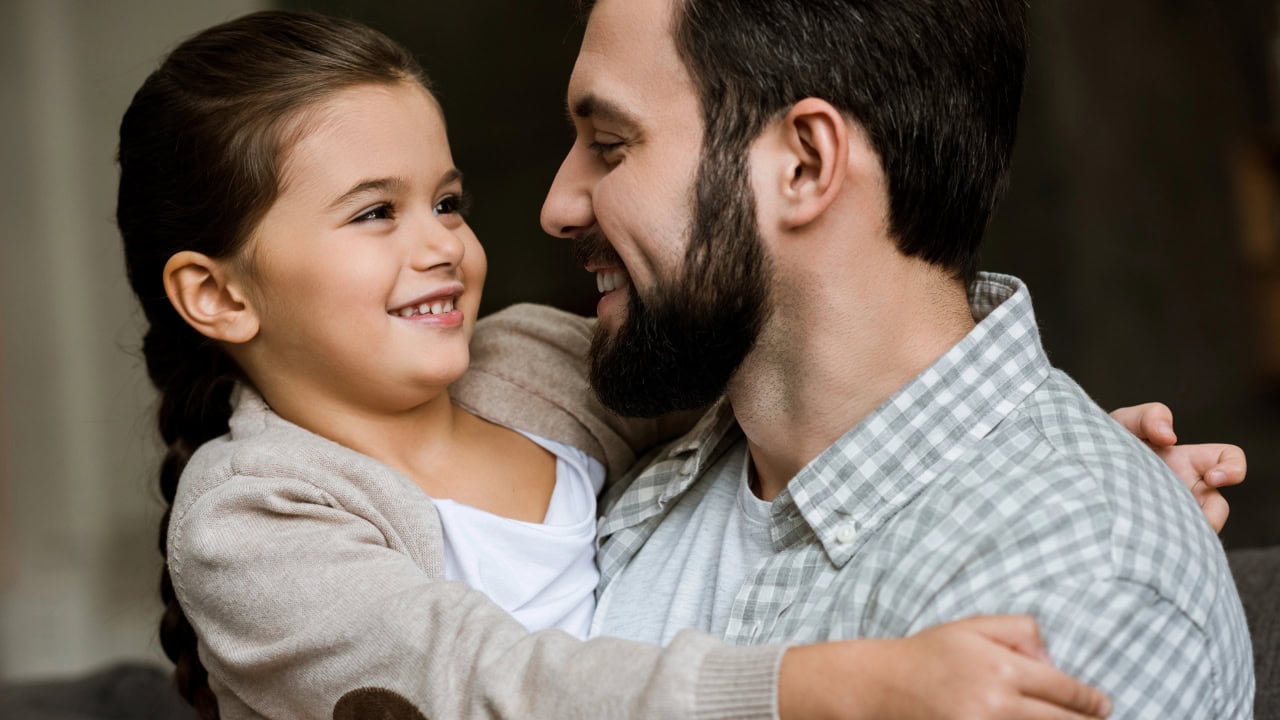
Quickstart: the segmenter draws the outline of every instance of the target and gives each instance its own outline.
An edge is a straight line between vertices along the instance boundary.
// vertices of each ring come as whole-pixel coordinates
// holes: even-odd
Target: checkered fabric
[[[1016,277],[983,274],[971,289],[970,300],[977,326],[968,336],[803,469],[772,505],[771,534],[774,554],[753,571],[734,599],[725,639],[744,644],[911,635],[932,625],[977,614],[1028,613],[1035,616],[1057,667],[1107,692],[1115,705],[1114,718],[1250,718],[1254,688],[1250,643],[1244,616],[1221,546],[1188,492],[1158,458],[1096,406],[1070,378],[1050,366],[1041,346],[1028,291]],[[746,441],[723,401],[687,435],[651,458],[610,498],[600,526],[601,592],[627,570],[640,547],[694,482],[738,482],[737,474],[707,472],[726,449]],[[611,603],[644,602],[644,598],[612,597]]]

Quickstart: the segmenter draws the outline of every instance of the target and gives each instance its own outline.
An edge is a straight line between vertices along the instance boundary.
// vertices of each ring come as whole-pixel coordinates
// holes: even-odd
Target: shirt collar
[[[604,538],[624,528],[638,524],[660,513],[667,504],[684,493],[741,433],[727,399],[721,397],[686,434],[673,442],[626,486],[621,496],[600,522],[599,535]]]
[[[806,466],[791,482],[775,504],[775,524],[785,513],[785,505],[793,503],[834,564],[840,568],[852,557],[859,537],[887,519],[924,489],[948,461],[956,460],[968,445],[988,434],[1048,376],[1050,366],[1042,349],[1027,287],[1016,277],[983,273],[969,289],[969,302],[977,325],[961,341]],[[798,533],[775,528],[775,543]]]

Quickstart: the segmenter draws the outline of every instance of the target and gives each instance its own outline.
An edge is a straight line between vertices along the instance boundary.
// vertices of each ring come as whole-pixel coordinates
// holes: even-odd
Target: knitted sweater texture
[[[442,535],[434,503],[411,480],[375,460],[312,433],[275,415],[252,389],[239,388],[234,396],[230,432],[197,451],[181,478],[169,530],[169,562],[178,598],[200,637],[200,651],[224,718],[555,718],[771,718],[776,714],[776,677],[784,646],[736,647],[688,630],[664,648],[608,638],[579,641],[558,630],[530,633],[478,591],[443,579]],[[612,477],[621,477],[640,453],[688,425],[687,419],[624,421],[599,407],[586,384],[584,359],[591,331],[590,321],[545,307],[516,306],[477,323],[470,372],[450,389],[455,400],[486,418],[580,448],[606,465]]]

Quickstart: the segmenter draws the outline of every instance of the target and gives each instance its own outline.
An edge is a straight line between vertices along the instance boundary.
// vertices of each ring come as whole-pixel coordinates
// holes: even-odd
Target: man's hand
[[[1236,445],[1214,443],[1189,445],[1176,445],[1177,439],[1173,429],[1172,411],[1162,403],[1148,403],[1142,405],[1120,408],[1112,412],[1111,416],[1132,433],[1147,444],[1173,471],[1191,491],[1215,532],[1220,532],[1228,517],[1230,507],[1218,489],[1243,482],[1247,471],[1246,457],[1242,449]]]
[[[779,715],[782,720],[805,718],[936,720],[1082,720],[1107,717],[1111,705],[1102,693],[1056,670],[1048,660],[1035,621],[1027,616],[982,616],[934,626],[906,639],[848,641],[795,647],[785,653],[779,675]]]

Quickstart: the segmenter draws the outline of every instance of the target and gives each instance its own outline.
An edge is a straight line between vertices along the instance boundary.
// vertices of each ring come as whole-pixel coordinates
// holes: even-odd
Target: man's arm
[[[1048,651],[1057,667],[1101,689],[1111,697],[1116,718],[1213,718],[1217,720],[1244,720],[1251,717],[1254,688],[1247,634],[1240,628],[1222,627],[1222,615],[1192,618],[1172,601],[1147,585],[1116,578],[1098,582],[1085,579],[1078,583],[1063,582],[1038,587],[1011,601],[1011,605],[1034,615],[1041,625]],[[1213,594],[1213,587],[1196,590]]]
[[[1116,718],[1211,718],[1229,720],[1248,718],[1253,696],[1252,650],[1243,612],[1219,542],[1209,532],[1184,493],[1153,459],[1115,433],[1077,442],[1090,450],[1069,456],[1048,452],[1013,483],[975,479],[957,487],[950,497],[955,507],[937,518],[917,547],[953,543],[944,550],[957,565],[944,564],[938,574],[946,581],[917,593],[922,599],[905,628],[891,626],[902,634],[977,612],[1030,614],[1038,623],[1055,666],[1097,687],[1111,698]],[[975,525],[974,508],[990,508]],[[1008,494],[1013,486],[1026,493]]]

